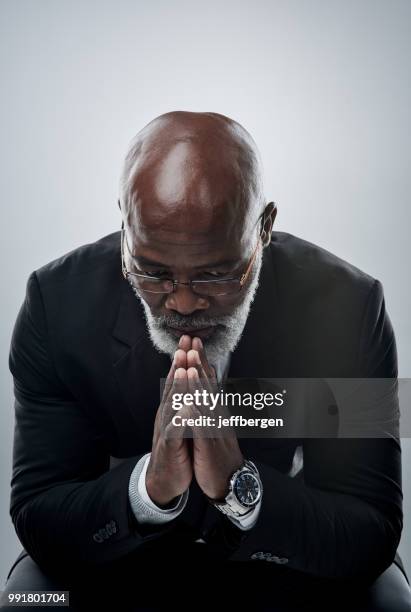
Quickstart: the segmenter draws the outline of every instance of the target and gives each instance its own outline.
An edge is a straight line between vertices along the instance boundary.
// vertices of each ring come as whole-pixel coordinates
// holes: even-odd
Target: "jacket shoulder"
[[[376,282],[375,278],[361,269],[322,247],[292,234],[278,231],[273,233],[270,248],[279,281],[287,282],[294,278],[300,280],[299,287],[320,291],[320,295],[336,291],[340,292],[345,291],[351,292],[357,290],[368,293]],[[290,286],[290,282],[286,283]]]
[[[99,239],[94,242],[82,245],[64,254],[42,266],[34,271],[43,287],[52,284],[66,283],[72,280],[81,280],[77,277],[82,276],[92,275],[109,266],[115,267],[121,270],[120,247],[120,232],[116,231],[105,236]]]

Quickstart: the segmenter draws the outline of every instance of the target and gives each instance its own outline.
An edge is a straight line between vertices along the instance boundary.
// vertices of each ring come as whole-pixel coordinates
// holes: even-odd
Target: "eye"
[[[136,265],[133,263],[131,267],[131,270],[136,273],[139,274],[150,276],[161,277],[170,277],[169,273],[165,270],[159,269],[150,270],[146,269],[141,269]]]
[[[139,272],[142,274],[144,274],[149,276],[162,277],[170,277],[170,274],[165,270],[143,270]]]
[[[203,272],[202,275],[209,278],[223,278],[227,276],[228,274],[227,272],[215,271],[206,271],[208,272]]]
[[[221,278],[221,279],[226,278],[231,278],[235,277],[238,272],[238,267],[233,268],[231,267],[228,269],[208,270],[203,273],[203,275],[204,275],[211,279],[212,278],[218,279]]]

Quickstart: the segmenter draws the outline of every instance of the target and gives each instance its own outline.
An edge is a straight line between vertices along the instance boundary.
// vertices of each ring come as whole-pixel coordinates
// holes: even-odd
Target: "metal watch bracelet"
[[[220,511],[224,514],[236,518],[244,517],[253,511],[255,507],[262,495],[262,485],[257,468],[251,460],[245,460],[243,465],[231,475],[229,486],[229,491],[225,498],[221,500],[214,500],[209,498],[209,501]],[[245,507],[238,501],[233,489],[235,481],[240,474],[249,472],[252,473],[257,478],[259,485],[260,493],[255,503],[250,507]]]

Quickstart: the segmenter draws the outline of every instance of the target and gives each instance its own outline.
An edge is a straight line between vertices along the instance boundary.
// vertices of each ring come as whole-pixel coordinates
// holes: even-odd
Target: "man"
[[[397,377],[395,341],[380,282],[320,248],[284,232],[273,232],[276,204],[264,200],[261,163],[253,138],[236,122],[220,114],[178,112],[164,114],[148,124],[131,143],[121,178],[119,204],[123,221],[122,230],[75,250],[31,273],[12,337],[9,365],[14,378],[16,420],[11,503],[11,516],[21,542],[32,561],[58,584],[68,585],[81,605],[82,597],[127,592],[122,609],[190,602],[192,595],[223,605],[248,600],[253,609],[286,609],[287,604],[303,610],[306,602],[343,598],[347,593],[358,598],[393,563],[402,530],[401,448],[396,436],[379,439],[281,438],[194,437],[165,435],[171,416],[170,395],[178,384],[187,390],[193,383],[280,377]],[[233,485],[254,489],[250,502],[233,495]],[[160,399],[160,380],[166,378],[166,386]],[[146,586],[154,578],[158,588]]]

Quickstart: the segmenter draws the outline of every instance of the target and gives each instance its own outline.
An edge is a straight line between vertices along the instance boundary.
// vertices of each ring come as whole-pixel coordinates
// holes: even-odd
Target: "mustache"
[[[154,326],[158,329],[164,329],[168,327],[172,327],[176,329],[183,330],[187,328],[194,329],[200,329],[208,327],[220,325],[221,326],[230,326],[229,324],[233,317],[229,315],[223,315],[219,317],[212,317],[184,315],[171,314],[163,315],[153,316],[153,320]]]

